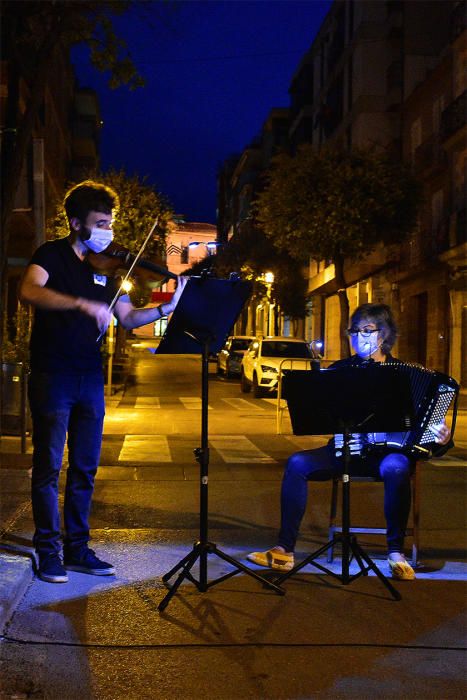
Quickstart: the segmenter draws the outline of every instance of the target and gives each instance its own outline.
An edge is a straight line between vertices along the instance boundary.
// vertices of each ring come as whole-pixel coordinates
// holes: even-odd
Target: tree
[[[276,248],[303,262],[310,258],[332,262],[335,266],[335,282],[340,304],[341,356],[348,354],[348,346],[345,340],[349,311],[343,262],[356,262],[372,252],[378,244],[391,245],[401,243],[415,227],[420,196],[420,187],[405,165],[391,161],[384,153],[371,150],[338,151],[327,148],[317,151],[309,143],[300,147],[295,156],[280,154],[274,158],[267,176],[267,184],[256,200],[256,215],[260,227]]]
[[[163,265],[165,260],[165,245],[168,221],[172,218],[172,211],[165,197],[145,183],[145,178],[141,179],[136,175],[127,176],[124,171],[112,171],[105,173],[89,174],[90,178],[109,186],[119,195],[120,205],[113,228],[114,240],[129,249],[133,254],[137,254],[157,218],[159,223],[146,247],[142,257]],[[130,292],[132,302],[137,306],[143,306],[149,301],[152,287],[157,283],[141,271],[134,281],[134,287]],[[48,238],[60,238],[69,235],[68,223],[63,208],[63,196],[55,204],[55,215],[48,225],[49,233]]]
[[[128,9],[130,2],[126,0],[72,0],[52,0],[45,2],[41,0],[2,0],[0,6],[2,17],[2,27],[1,58],[7,68],[8,85],[5,112],[5,127],[2,142],[2,194],[0,268],[0,289],[3,290],[9,240],[8,222],[12,212],[23,165],[26,158],[28,146],[44,99],[45,85],[57,52],[67,52],[75,44],[85,43],[89,45],[92,64],[100,71],[110,71],[109,86],[115,87],[126,82],[133,89],[143,83],[125,49],[125,43],[117,37],[113,29],[112,15],[120,14]],[[20,105],[20,80],[24,80],[29,88],[24,110]]]
[[[254,281],[253,300],[261,300],[265,296],[267,287],[261,281],[261,277],[267,271],[274,272],[274,282],[271,288],[271,298],[280,308],[282,313],[294,320],[305,318],[307,297],[306,290],[306,280],[302,272],[302,264],[286,250],[277,250],[273,243],[256,224],[255,220],[251,218],[246,221],[224,249],[217,255],[216,268],[222,276],[227,276],[231,271],[242,272],[243,276]]]

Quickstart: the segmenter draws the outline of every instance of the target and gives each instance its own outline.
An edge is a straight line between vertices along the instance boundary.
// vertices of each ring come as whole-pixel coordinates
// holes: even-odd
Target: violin
[[[129,271],[132,267],[131,274],[143,283],[149,284],[158,282],[163,283],[169,279],[177,280],[177,275],[171,272],[166,268],[151,260],[134,255],[129,249],[122,245],[112,241],[106,249],[99,253],[89,252],[87,256],[87,261],[96,273],[105,275],[111,277],[117,276],[124,271]]]

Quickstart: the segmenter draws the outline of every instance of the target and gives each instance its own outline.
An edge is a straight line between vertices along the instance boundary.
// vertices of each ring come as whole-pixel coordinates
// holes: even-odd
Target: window
[[[443,190],[437,190],[432,196],[431,203],[432,225],[432,230],[433,232],[437,231],[441,224],[443,219],[443,213],[444,199]]]
[[[422,136],[421,125],[421,121],[419,117],[411,124],[410,135],[410,150],[412,162],[414,159],[414,155],[417,148],[421,145]]]
[[[433,133],[438,134],[440,130],[441,116],[442,111],[443,113],[444,107],[444,95],[440,95],[434,100],[432,108],[432,113]]]

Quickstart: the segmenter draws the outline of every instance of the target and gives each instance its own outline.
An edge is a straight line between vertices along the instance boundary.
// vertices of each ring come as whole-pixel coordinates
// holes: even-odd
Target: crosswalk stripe
[[[135,403],[135,408],[150,408],[159,409],[161,408],[160,401],[159,397],[137,397]]]
[[[327,438],[324,436],[307,436],[283,435],[283,437],[301,450],[306,450],[315,448],[317,445],[317,439],[319,439],[322,445],[326,444]]]
[[[464,459],[455,457],[447,456],[447,455],[440,458],[432,458],[428,460],[430,465],[432,465],[447,468],[463,468],[467,467],[467,461]]]
[[[163,435],[126,435],[118,459],[122,461],[153,462],[172,462],[172,458],[168,443],[167,437]]]
[[[217,436],[209,440],[210,444],[221,456],[226,463],[277,463],[274,459],[255,446],[249,439],[244,436],[236,435],[226,435],[222,436]]]
[[[260,401],[268,403],[274,406],[275,407],[277,407],[277,398],[264,398]],[[281,407],[285,407],[286,405],[286,401],[283,399],[281,399]]]
[[[258,404],[253,403],[245,399],[241,398],[222,398],[222,400],[234,408],[240,410],[246,409],[251,410],[255,410],[264,411],[264,408]]]
[[[185,409],[192,410],[201,410],[202,404],[201,398],[197,397],[179,397],[180,402],[182,403]],[[208,409],[211,411],[212,407],[208,405]]]

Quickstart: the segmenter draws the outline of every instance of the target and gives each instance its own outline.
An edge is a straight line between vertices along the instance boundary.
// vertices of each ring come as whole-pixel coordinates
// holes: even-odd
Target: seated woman
[[[248,555],[249,560],[259,565],[282,571],[292,570],[294,563],[294,551],[301,523],[307,504],[307,481],[320,481],[329,480],[340,474],[342,467],[340,458],[336,457],[334,439],[321,448],[294,453],[287,461],[281,487],[281,525],[276,546],[264,552],[254,552]],[[415,458],[389,448],[382,448],[364,457],[352,456],[349,471],[351,475],[364,475],[380,477],[384,483],[384,511],[387,527],[388,562],[393,578],[407,581],[416,577],[404,554],[404,540],[411,504],[410,478],[415,464]],[[400,363],[389,353],[397,337],[397,328],[390,308],[383,304],[363,304],[351,315],[351,326],[348,332],[355,355],[350,358],[336,362],[331,366],[336,367],[358,365],[370,361]],[[434,440],[433,451],[438,457],[453,445],[448,426],[444,422],[431,428]]]

